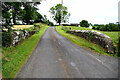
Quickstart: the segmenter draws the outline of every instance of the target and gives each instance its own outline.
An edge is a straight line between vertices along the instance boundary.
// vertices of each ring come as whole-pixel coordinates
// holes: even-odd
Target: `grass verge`
[[[29,38],[24,40],[21,44],[15,47],[11,47],[4,49],[3,47],[2,54],[2,74],[3,78],[14,78],[16,75],[27,61],[30,56],[32,53],[32,52],[36,46],[39,40],[45,31],[48,27],[49,26],[45,26],[41,28],[40,31]]]
[[[74,43],[82,47],[96,52],[104,55],[112,56],[117,57],[117,54],[110,54],[106,53],[106,50],[102,48],[102,47],[98,45],[88,41],[83,38],[80,37],[72,34],[66,33],[63,29],[62,31],[60,26],[56,26],[56,29],[58,33],[67,38]]]

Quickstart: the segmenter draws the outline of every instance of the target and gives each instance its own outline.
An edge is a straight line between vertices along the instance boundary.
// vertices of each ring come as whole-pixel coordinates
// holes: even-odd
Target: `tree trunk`
[[[59,21],[59,26],[61,24]]]
[[[16,25],[16,17],[14,13],[13,20],[14,25]]]

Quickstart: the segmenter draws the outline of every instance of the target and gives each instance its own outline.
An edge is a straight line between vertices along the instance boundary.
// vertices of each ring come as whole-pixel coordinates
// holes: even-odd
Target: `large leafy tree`
[[[36,2],[32,3],[34,2],[25,2],[27,3],[23,3],[23,7],[24,6],[22,19],[24,23],[30,24],[34,22],[37,18],[38,13],[37,12],[38,8],[37,10],[36,6],[41,3]]]
[[[80,22],[80,26],[83,27],[89,27],[90,24],[89,24],[87,20],[83,20]]]
[[[19,20],[21,15],[21,4],[22,6],[21,2],[12,2],[11,5],[11,10],[13,22],[15,24],[17,24],[17,20]]]
[[[48,20],[46,15],[44,15],[42,19],[43,23],[44,23],[51,26],[54,24],[49,20]]]
[[[60,26],[61,22],[65,22],[63,23],[67,22],[70,16],[70,12],[69,14],[68,11],[67,7],[63,6],[61,5],[63,4],[57,4],[55,7],[51,7],[49,11],[52,15],[52,18],[57,22],[55,23],[59,23]],[[62,14],[61,10],[62,10],[63,8],[63,17]],[[62,21],[61,19],[61,15],[62,17]]]
[[[7,2],[2,2],[2,23],[3,27],[2,28],[4,28],[4,27],[10,29],[11,28],[10,25],[12,25],[11,18],[12,20],[10,12],[11,7],[11,3]]]
[[[2,21],[5,25],[6,28],[9,28],[11,24],[17,24],[18,21],[22,21],[23,24],[27,23],[25,24],[30,24],[34,22],[40,18],[41,16],[41,14],[37,12],[38,8],[37,7],[38,4],[40,4],[40,2],[2,2]]]
[[[43,16],[39,13],[37,12],[35,13],[37,18],[36,18],[34,22],[37,23],[42,22],[42,24],[44,19]]]

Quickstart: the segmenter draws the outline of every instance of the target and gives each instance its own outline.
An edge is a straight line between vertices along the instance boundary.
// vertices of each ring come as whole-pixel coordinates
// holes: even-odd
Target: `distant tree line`
[[[92,29],[103,31],[120,31],[120,26],[118,26],[118,24],[113,23],[105,24],[107,25],[101,24],[96,24],[92,25],[90,22],[89,24],[87,20],[83,20],[80,22],[80,26],[83,27],[89,27],[91,25],[94,27]]]
[[[94,24],[93,29],[103,31],[120,31],[120,26],[119,28],[118,24],[110,23],[105,25],[103,24]]]

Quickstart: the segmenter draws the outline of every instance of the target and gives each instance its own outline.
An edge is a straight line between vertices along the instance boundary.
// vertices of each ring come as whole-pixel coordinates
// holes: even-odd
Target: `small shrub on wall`
[[[23,30],[19,31],[7,32],[2,32],[2,45],[3,47],[7,47],[14,46],[14,47],[22,40],[27,38],[28,37],[33,36],[31,35],[35,34],[35,31],[30,31],[24,30],[22,31]]]
[[[34,30],[39,30],[40,29],[40,25],[38,24],[34,24]]]
[[[11,45],[12,41],[12,36],[10,32],[2,32],[2,46],[5,47],[9,47]]]

